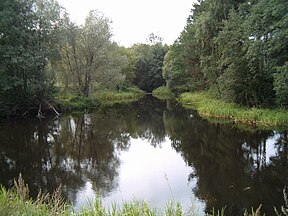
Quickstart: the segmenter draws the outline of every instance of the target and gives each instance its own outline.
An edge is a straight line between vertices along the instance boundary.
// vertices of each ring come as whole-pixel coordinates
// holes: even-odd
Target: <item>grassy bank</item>
[[[129,102],[137,100],[146,94],[145,93],[145,92],[137,88],[132,87],[128,87],[130,88],[127,88],[122,91],[111,91],[105,90],[99,91],[94,93],[91,97],[97,100],[101,103],[118,103]]]
[[[93,93],[90,97],[85,97],[72,94],[63,93],[56,96],[55,97],[56,102],[58,107],[60,111],[74,110],[74,111],[87,109],[95,107],[97,107],[101,104],[112,103],[120,103],[129,102],[137,100],[145,94],[142,90],[133,87],[129,87],[122,91],[112,91],[104,90]]]
[[[171,90],[167,87],[165,86],[161,86],[157,88],[158,89],[153,90],[152,95],[157,98],[160,99],[164,100],[167,99],[171,99],[173,95],[172,94]]]
[[[108,210],[101,201],[103,200],[99,197],[92,203],[83,208],[79,212],[75,212],[72,207],[67,204],[62,197],[60,192],[60,188],[50,195],[49,194],[45,195],[39,193],[37,199],[33,200],[29,198],[29,189],[20,175],[19,179],[14,182],[14,188],[7,190],[2,187],[0,189],[0,215],[15,216],[55,216],[55,215],[62,216],[77,216],[75,215],[84,216],[126,216],[180,216],[186,216],[184,215],[195,216],[199,214],[193,209],[188,212],[183,212],[180,204],[172,202],[169,202],[164,210],[162,210],[151,208],[147,202],[141,201],[124,202],[121,206],[114,205]],[[279,216],[288,212],[288,207],[287,194],[284,189],[283,193],[284,195],[285,207],[284,205],[278,213],[275,208],[275,213]],[[242,216],[261,216],[261,204],[258,209],[253,210],[253,208],[249,211],[245,210]],[[225,207],[220,210],[214,210],[206,214],[206,216],[225,216]]]
[[[233,103],[227,103],[213,98],[206,93],[200,92],[196,93],[185,93],[181,94],[179,100],[185,107],[189,108],[193,108],[197,110],[201,116],[209,118],[217,118],[228,119],[233,121],[237,123],[243,123],[251,125],[260,126],[288,126],[288,111],[286,110],[277,109],[269,110],[271,109],[246,108]]]
[[[81,110],[88,109],[92,107],[97,107],[99,104],[100,103],[96,100],[91,99],[93,98],[88,98],[86,97],[69,94],[62,94],[55,97],[55,98],[59,111],[64,112],[62,111],[73,110]]]

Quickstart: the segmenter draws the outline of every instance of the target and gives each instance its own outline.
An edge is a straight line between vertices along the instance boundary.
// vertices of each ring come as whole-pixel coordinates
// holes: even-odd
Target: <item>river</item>
[[[21,172],[24,179],[30,188],[31,196],[36,196],[40,187],[43,193],[51,192],[61,184],[63,196],[75,206],[76,211],[87,204],[87,200],[93,201],[97,194],[103,198],[104,205],[108,207],[113,203],[121,205],[124,201],[139,200],[144,200],[155,208],[164,209],[169,201],[179,202],[185,212],[197,212],[200,216],[213,209],[220,209],[225,206],[225,215],[242,215],[245,208],[256,208],[262,203],[261,212],[267,215],[273,215],[273,206],[279,207],[284,204],[282,189],[288,184],[288,141],[287,130],[263,130],[252,128],[239,127],[234,124],[222,124],[218,122],[210,122],[198,116],[196,111],[183,108],[174,101],[161,101],[149,95],[138,101],[128,104],[119,104],[102,106],[86,114],[66,114],[57,118],[46,118],[41,120],[21,119],[0,122],[0,184],[8,188],[12,187],[13,181]]]

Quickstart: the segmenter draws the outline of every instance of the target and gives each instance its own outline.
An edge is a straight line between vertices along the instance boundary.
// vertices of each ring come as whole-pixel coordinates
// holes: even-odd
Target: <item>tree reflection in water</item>
[[[261,204],[263,204],[262,210],[269,215],[273,213],[273,206],[279,206],[283,203],[282,190],[288,182],[287,157],[287,131],[278,132],[274,131],[256,130],[240,130],[234,125],[224,125],[217,123],[212,124],[205,120],[198,118],[196,112],[177,109],[165,110],[164,117],[165,126],[171,138],[172,144],[176,151],[180,153],[188,165],[194,167],[195,172],[190,174],[189,179],[197,178],[197,187],[193,189],[196,196],[206,201],[207,211],[213,208],[220,209],[226,205],[226,215],[243,215],[244,208],[258,207]],[[270,151],[267,154],[267,145]],[[272,156],[267,159],[267,155]]]
[[[183,109],[170,101],[160,101],[150,97],[146,97],[141,101],[130,104],[126,104],[101,107],[90,114],[63,116],[59,119],[29,120],[19,120],[7,123],[3,122],[0,127],[0,183],[7,187],[12,187],[13,179],[21,172],[31,189],[31,195],[36,197],[39,187],[44,192],[52,192],[58,185],[62,185],[63,194],[72,202],[76,202],[80,191],[87,187],[87,182],[104,197],[108,196],[118,188],[121,165],[121,152],[129,150],[131,144],[130,140],[140,138],[154,147],[160,146],[168,135],[173,149],[180,154],[188,166],[193,168],[194,172],[187,176],[187,181],[197,181],[196,187],[191,188],[191,192],[206,203],[206,211],[225,206],[227,215],[237,215],[242,213],[244,208],[257,207],[263,203],[263,210],[268,214],[273,211],[273,206],[279,206],[282,202],[282,188],[287,185],[288,173],[287,165],[288,155],[288,144],[287,131],[243,130],[231,124],[210,123],[200,118],[195,111]]]

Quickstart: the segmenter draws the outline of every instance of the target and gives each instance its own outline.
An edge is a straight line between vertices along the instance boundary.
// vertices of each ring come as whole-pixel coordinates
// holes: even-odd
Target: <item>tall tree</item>
[[[63,63],[62,67],[65,75],[68,75],[67,79],[62,76],[62,82],[71,87],[76,87],[77,92],[81,95],[88,97],[93,89],[94,88],[112,88],[124,82],[125,77],[121,72],[123,68],[127,66],[127,57],[122,55],[117,50],[118,46],[111,42],[110,20],[106,18],[103,14],[98,11],[91,11],[87,17],[84,25],[79,27],[67,20],[67,27],[68,39],[66,44],[62,51],[62,55]]]
[[[229,16],[229,20],[224,21],[224,26],[222,30],[214,41],[218,48],[219,59],[217,63],[217,70],[219,70],[220,74],[217,78],[217,92],[215,93],[218,97],[230,102],[242,103],[248,106],[252,98],[251,92],[254,87],[253,78],[252,81],[249,74],[249,70],[248,63],[246,59],[247,48],[243,45],[248,38],[247,34],[243,25],[242,24],[244,21],[242,17],[234,10],[232,10]]]
[[[156,43],[152,45],[144,44],[138,44],[131,47],[135,50],[137,58],[136,65],[136,76],[134,82],[134,84],[144,91],[151,92],[159,86],[164,85],[165,81],[162,75],[162,70],[164,58],[165,55],[168,50],[168,46],[161,43]]]
[[[53,80],[49,80],[49,76],[47,76],[47,66],[52,56],[52,50],[54,54],[58,51],[55,46],[53,50],[51,44],[55,43],[55,38],[57,34],[57,29],[60,22],[61,9],[58,3],[54,1],[42,0],[37,1],[29,0],[4,0],[0,2],[0,59],[1,63],[0,70],[0,91],[1,107],[2,111],[7,111],[6,114],[12,115],[27,111],[32,108],[41,103],[50,97],[51,89],[53,86]]]
[[[288,2],[284,0],[257,0],[253,1],[243,0],[225,0],[221,1],[213,0],[199,1],[193,6],[192,13],[188,18],[186,27],[176,42],[171,47],[165,59],[163,75],[170,89],[180,91],[194,91],[206,89],[221,99],[235,102],[249,106],[269,106],[277,104],[284,107],[287,106],[288,96],[288,81],[287,58],[288,53],[287,28],[288,23],[287,18]]]

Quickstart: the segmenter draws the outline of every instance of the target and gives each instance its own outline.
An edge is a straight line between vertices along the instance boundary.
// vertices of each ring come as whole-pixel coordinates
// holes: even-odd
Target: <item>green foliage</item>
[[[14,180],[14,188],[7,190],[1,186],[0,191],[0,211],[1,215],[8,215],[21,216],[26,215],[32,216],[36,215],[51,216],[57,215],[61,216],[76,215],[95,216],[93,215],[112,216],[124,216],[122,215],[140,216],[144,215],[149,216],[163,215],[168,216],[199,215],[193,211],[185,213],[180,204],[171,201],[167,203],[166,207],[163,211],[159,211],[159,209],[151,208],[147,202],[134,200],[131,202],[125,202],[120,207],[114,204],[113,203],[109,209],[104,206],[101,196],[98,194],[93,202],[88,202],[87,206],[85,206],[78,212],[74,212],[73,208],[66,203],[63,198],[60,191],[60,186],[50,195],[49,193],[45,195],[40,192],[35,200],[29,199],[29,187],[25,183],[20,173],[18,180]],[[285,206],[282,206],[280,214],[276,207],[275,212],[278,216],[282,215],[287,215],[287,193],[285,188],[283,191]],[[245,208],[243,216],[261,216],[260,210],[262,205],[261,205],[255,210],[251,208],[251,213]],[[225,216],[225,207],[220,210],[213,210],[205,215],[209,216]]]
[[[288,20],[287,16],[288,4],[287,0],[225,0],[221,1],[215,0],[200,1],[194,4],[185,28],[172,46],[162,45],[162,38],[152,33],[149,37],[150,44],[137,44],[130,48],[119,47],[116,43],[112,42],[111,21],[98,11],[90,11],[83,25],[79,26],[71,22],[67,13],[55,0],[1,0],[0,5],[0,105],[1,115],[17,115],[37,110],[39,106],[53,100],[52,94],[55,93],[55,83],[69,93],[88,97],[98,91],[104,89],[111,91],[121,91],[130,86],[134,85],[147,92],[151,92],[155,89],[166,84],[169,89],[176,95],[185,92],[201,91],[210,90],[214,96],[221,100],[251,107],[270,107],[276,105],[286,109],[288,105]],[[81,103],[78,107],[82,107],[87,102]]]
[[[128,60],[125,54],[123,54],[116,43],[112,43],[111,38],[112,36],[110,28],[110,20],[106,18],[103,14],[98,11],[90,11],[83,26],[77,26],[68,19],[67,17],[65,25],[65,33],[67,38],[61,51],[62,61],[60,65],[62,73],[59,77],[60,85],[67,89],[72,89],[77,90],[78,94],[88,97],[92,93],[99,89],[105,88],[112,89],[122,86],[125,80],[125,75],[130,73],[127,68],[126,73],[122,73],[123,70],[128,67]]]
[[[133,82],[136,76],[136,60],[137,62],[136,54],[132,48],[128,48],[120,47],[119,50],[120,55],[128,57],[127,58],[128,62],[127,66],[122,69],[122,73],[125,77],[124,86],[132,86],[133,84]]]
[[[53,194],[49,195],[50,194],[44,195],[39,192],[38,196],[36,200],[29,199],[29,189],[27,185],[26,186],[20,174],[18,181],[14,181],[14,188],[11,190],[7,190],[2,187],[0,189],[0,211],[1,215],[6,215],[21,216],[25,215],[34,216],[43,215],[48,216],[63,215],[69,215],[68,211],[68,207],[64,201],[61,195],[59,187]]]
[[[287,49],[288,27],[287,17],[288,3],[284,0],[258,0],[254,1],[242,0],[238,1],[226,0],[222,1],[212,0],[207,1],[200,1],[192,7],[192,14],[187,21],[187,25],[176,42],[171,47],[165,57],[163,69],[163,76],[167,82],[167,86],[174,92],[211,90],[217,98],[225,101],[240,104],[251,107],[265,107],[277,105],[283,107],[287,107],[287,71],[287,66],[288,54]]]
[[[145,94],[144,91],[141,90],[135,87],[128,87],[128,88],[121,90],[123,91],[118,91],[104,90],[98,91],[92,95],[92,98],[94,98],[100,102],[103,103],[107,104],[108,103],[112,103],[129,102],[137,100]]]
[[[153,96],[158,98],[161,99],[168,99],[172,98],[173,95],[172,94],[171,90],[166,86],[161,86],[157,88],[158,89],[153,90],[152,94]]]
[[[62,95],[58,95],[55,99],[57,104],[60,111],[81,110],[88,109],[93,107],[97,107],[99,105],[97,100],[93,100],[93,99],[81,96],[64,94],[60,94]]]
[[[166,83],[162,76],[162,71],[164,56],[168,50],[168,46],[157,43],[152,45],[144,44],[138,44],[133,46],[132,48],[136,54],[137,61],[136,62],[136,78],[135,76],[134,84],[141,89],[147,92],[152,92],[156,88]]]
[[[208,213],[207,216],[225,216],[225,208],[220,209],[222,210],[217,210],[217,211],[213,208],[211,212],[212,213]]]
[[[225,20],[223,29],[218,36],[214,41],[218,46],[218,51],[220,55],[220,58],[218,62],[218,67],[221,73],[217,78],[217,86],[215,87],[216,91],[213,93],[218,97],[225,101],[238,103],[242,104],[249,105],[250,97],[249,90],[254,87],[253,78],[252,81],[248,73],[249,69],[248,64],[245,57],[246,50],[243,46],[243,42],[247,36],[245,34],[245,30],[243,26],[242,27],[243,19],[232,9],[229,15],[229,21]]]
[[[165,78],[167,85],[173,92],[177,94],[189,91],[200,90],[205,89],[205,80],[203,74],[201,70],[200,57],[200,48],[198,43],[195,38],[195,29],[193,25],[188,25],[179,38],[170,48],[164,59],[163,72],[163,77]]]
[[[184,104],[184,106],[196,108],[200,114],[205,117],[214,117],[219,118],[230,119],[237,123],[241,123],[253,125],[258,126],[283,126],[288,125],[288,111],[284,110],[276,109],[272,110],[264,109],[259,109],[255,108],[249,109],[238,105],[234,103],[230,103],[224,102],[220,100],[215,99],[206,93],[185,93],[181,94],[180,99],[179,97],[180,102]]]
[[[48,70],[47,66],[54,58],[57,52],[57,46],[53,43],[57,38],[57,26],[60,22],[60,16],[61,8],[55,1],[9,0],[5,0],[0,2],[0,59],[1,63],[0,70],[0,93],[1,107],[8,115],[12,115],[27,111],[46,100],[50,98],[53,87],[53,70]]]
[[[60,188],[57,189],[53,194],[49,195],[50,194],[44,195],[39,193],[36,200],[29,199],[29,188],[24,182],[20,174],[19,179],[14,182],[15,186],[12,190],[7,190],[1,187],[0,192],[0,211],[1,215],[8,215],[21,216],[25,215],[34,216],[38,215],[49,216],[53,216],[57,215],[62,216],[67,215],[83,215],[90,216],[95,215],[110,216],[108,215],[119,216],[127,215],[136,216],[140,216],[144,215],[149,216],[154,216],[159,215],[158,209],[151,208],[147,203],[147,202],[135,200],[131,202],[124,202],[121,208],[113,204],[111,209],[105,208],[102,202],[102,198],[98,195],[92,204],[88,202],[88,205],[84,207],[77,213],[70,209],[68,205],[64,201],[60,193]],[[182,212],[180,204],[175,205],[171,201],[167,207],[165,215],[170,216],[182,215]]]
[[[274,74],[274,89],[276,93],[276,103],[280,106],[287,107],[288,105],[288,66],[287,64],[283,66],[278,68],[277,69],[277,73]]]

